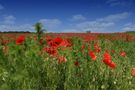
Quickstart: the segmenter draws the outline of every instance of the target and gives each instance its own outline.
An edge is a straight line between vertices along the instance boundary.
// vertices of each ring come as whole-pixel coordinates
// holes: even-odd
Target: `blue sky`
[[[33,26],[36,22],[42,22],[44,26],[48,31],[49,32],[84,32],[89,30],[93,32],[116,32],[131,31],[135,31],[135,0],[0,0],[0,31],[34,31]]]

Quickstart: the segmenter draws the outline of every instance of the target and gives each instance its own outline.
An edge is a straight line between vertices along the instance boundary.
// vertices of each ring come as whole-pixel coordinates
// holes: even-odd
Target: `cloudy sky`
[[[89,31],[89,30],[93,32],[116,32],[131,31],[135,31],[135,0],[0,0],[0,31],[34,31],[33,26],[36,22],[42,22],[45,28],[46,29],[50,32],[82,32]]]

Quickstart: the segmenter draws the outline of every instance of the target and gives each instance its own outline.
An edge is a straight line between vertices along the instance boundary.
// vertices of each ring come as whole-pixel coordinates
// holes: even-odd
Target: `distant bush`
[[[128,33],[135,33],[135,31],[125,31]]]
[[[91,33],[91,31],[86,31],[86,33]]]
[[[0,32],[1,33],[32,33],[28,31],[2,31],[4,32]]]

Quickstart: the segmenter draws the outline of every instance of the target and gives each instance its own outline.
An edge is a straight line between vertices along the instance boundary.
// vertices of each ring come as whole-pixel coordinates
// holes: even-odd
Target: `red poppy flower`
[[[109,53],[109,51],[107,50],[104,51],[107,53]]]
[[[74,63],[75,66],[79,66],[81,64],[77,61],[75,62]]]
[[[59,46],[70,47],[71,45],[67,40],[63,40],[59,45]]]
[[[89,52],[89,56],[90,56],[92,60],[96,60],[97,57],[94,52]]]
[[[43,39],[39,39],[41,40],[39,42],[41,46],[43,43]]]
[[[63,41],[63,39],[58,37],[48,42],[48,45],[55,47],[58,47]]]
[[[115,50],[112,50],[112,54],[116,53],[115,52]]]
[[[85,47],[85,45],[82,45],[81,48],[82,51]]]
[[[120,54],[120,56],[125,57],[126,56],[126,52],[125,51],[121,51]]]
[[[106,53],[105,52],[103,62],[111,68],[113,69],[116,68],[116,64],[111,60],[111,57],[109,53],[108,52],[107,50]]]
[[[53,39],[51,37],[47,36],[46,39],[47,42],[51,41]]]
[[[101,48],[96,48],[98,49],[93,50],[98,53],[99,51],[100,53]]]
[[[106,52],[104,55],[104,59],[108,59],[111,60],[111,58],[110,54]]]
[[[66,47],[70,47],[71,45],[67,39],[63,39],[58,37],[48,42],[48,46],[49,44],[52,48],[52,46],[58,48],[56,47],[62,46]]]
[[[134,75],[135,75],[135,69],[132,69],[131,74]]]
[[[8,44],[9,40],[5,40],[2,38],[0,38],[0,44],[3,45]]]
[[[95,44],[94,45],[95,50],[93,51],[97,52],[100,52],[101,48],[99,47],[97,43]]]
[[[110,64],[109,63],[110,68],[115,69],[116,67],[116,65],[112,60]]]
[[[48,54],[53,55],[57,54],[57,51],[55,47],[53,47],[45,48],[47,47],[43,48],[43,51],[47,52]]]
[[[109,65],[111,62],[111,60],[109,59],[104,59],[103,62],[107,65]]]
[[[95,49],[99,47],[97,43],[95,43],[94,46]]]
[[[25,39],[25,37],[23,36],[19,36],[16,40],[16,44],[19,45],[24,43]]]

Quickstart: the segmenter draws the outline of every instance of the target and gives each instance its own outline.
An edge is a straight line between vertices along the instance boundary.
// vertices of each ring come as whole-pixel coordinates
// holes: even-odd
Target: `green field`
[[[0,90],[135,90],[135,71],[133,72],[135,69],[135,40],[128,41],[122,40],[110,40],[108,36],[102,35],[98,35],[99,39],[87,41],[88,42],[84,41],[81,37],[75,37],[69,38],[65,37],[53,38],[42,38],[42,41],[38,41],[36,37],[32,36],[26,37],[28,36],[19,36],[19,35],[14,38],[7,38],[6,36],[0,37],[2,38],[0,42],[1,43],[0,48]],[[110,66],[110,64],[105,64],[104,61],[106,57],[110,59],[114,62],[113,66]],[[90,55],[90,51],[94,53],[94,55]],[[4,40],[9,40],[5,44]],[[109,37],[113,38],[113,35]],[[106,52],[108,56],[105,56]],[[124,52],[124,55],[121,53]],[[95,59],[93,59],[94,57],[95,55]]]

